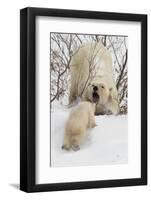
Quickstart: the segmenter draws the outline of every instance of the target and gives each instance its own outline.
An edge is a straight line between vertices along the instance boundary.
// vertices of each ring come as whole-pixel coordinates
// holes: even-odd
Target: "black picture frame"
[[[27,192],[37,192],[52,191],[65,190],[84,189],[95,188],[118,187],[124,186],[145,185],[147,184],[147,15],[139,14],[112,13],[110,12],[100,12],[77,10],[52,9],[44,8],[35,8],[29,7],[20,10],[20,190]],[[36,100],[35,89],[35,77],[36,68],[35,61],[35,20],[37,16],[47,16],[90,19],[115,20],[120,21],[141,22],[141,178],[110,180],[90,181],[80,182],[60,183],[40,184],[36,184],[35,180],[36,178],[36,169],[35,156],[36,152],[35,143],[36,132],[35,125],[35,110],[36,112],[35,104]]]

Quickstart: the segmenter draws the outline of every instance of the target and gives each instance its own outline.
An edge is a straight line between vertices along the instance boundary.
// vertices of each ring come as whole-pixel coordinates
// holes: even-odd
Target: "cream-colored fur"
[[[112,60],[110,52],[100,43],[90,43],[81,47],[73,56],[70,63],[71,75],[71,85],[69,99],[69,104],[73,103],[76,99],[77,97],[81,97],[83,101],[89,101],[94,102],[94,99],[92,94],[93,92],[93,86],[97,86],[98,90],[97,91],[99,98],[96,102],[97,103],[96,110],[95,114],[117,114],[119,111],[118,94],[114,80],[113,76],[112,67]]]
[[[96,126],[95,122],[95,118],[94,114],[95,110],[95,103],[85,102],[81,102],[72,110],[66,123],[64,136],[64,140],[62,148],[68,150],[71,148],[74,150],[78,150],[80,149],[80,145],[84,140],[86,136],[86,131],[88,128],[92,128]]]

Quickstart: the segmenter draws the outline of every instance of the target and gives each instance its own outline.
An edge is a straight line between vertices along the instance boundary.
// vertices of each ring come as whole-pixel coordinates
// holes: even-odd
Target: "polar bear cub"
[[[94,117],[95,109],[95,103],[93,103],[84,101],[80,103],[71,111],[71,112],[65,126],[64,139],[62,147],[62,149],[69,150],[72,148],[75,152],[76,151],[80,149],[80,144],[85,141],[84,140],[86,137],[86,131],[88,128],[92,128],[96,126],[95,121],[95,115]]]

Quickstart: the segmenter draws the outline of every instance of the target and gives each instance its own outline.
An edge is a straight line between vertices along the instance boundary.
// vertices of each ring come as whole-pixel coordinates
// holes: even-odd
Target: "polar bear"
[[[96,108],[95,115],[106,114],[118,114],[119,110],[119,105],[118,94],[117,90],[113,76],[112,65],[112,60],[110,52],[106,48],[102,43],[97,43],[93,42],[84,45],[80,48],[78,50],[72,57],[70,62],[71,78],[71,82],[69,98],[69,106],[75,101],[77,97],[82,97],[80,98],[85,101],[96,102]]]
[[[86,137],[86,131],[88,128],[92,128],[96,126],[95,121],[95,115],[94,117],[95,109],[95,103],[85,102],[87,101],[79,103],[71,112],[65,126],[64,140],[63,142],[62,149],[69,150],[72,148],[72,149],[76,151],[80,149],[80,144],[83,142]]]

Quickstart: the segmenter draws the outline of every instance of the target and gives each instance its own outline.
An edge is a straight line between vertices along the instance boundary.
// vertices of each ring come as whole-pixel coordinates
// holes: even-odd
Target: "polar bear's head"
[[[108,101],[111,89],[112,88],[107,88],[109,87],[105,84],[101,82],[99,83],[92,83],[94,82],[90,83],[88,87],[87,88],[87,96],[90,101],[96,103],[96,104],[98,103],[103,105],[107,103]]]
[[[89,83],[86,89],[85,94],[85,98],[87,101],[94,102],[96,105],[96,109],[95,114],[118,114],[119,110],[118,96],[117,89],[113,86],[115,85],[110,84],[109,81],[105,81],[104,79],[96,80],[96,78],[94,82],[94,80]]]

